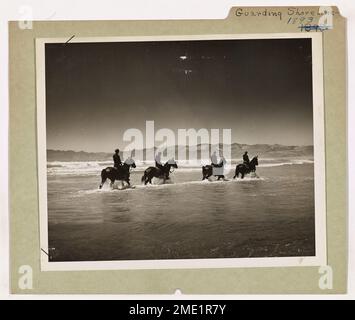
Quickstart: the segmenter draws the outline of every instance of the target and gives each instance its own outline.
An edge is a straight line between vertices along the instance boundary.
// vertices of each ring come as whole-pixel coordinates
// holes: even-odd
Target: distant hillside
[[[232,155],[232,158],[240,158],[245,151],[248,151],[250,157],[257,155],[261,158],[276,158],[313,157],[313,146],[287,146],[275,144],[274,145],[262,144],[249,145],[243,144],[233,143],[231,151]],[[105,152],[96,153],[80,151],[81,152],[71,151],[51,150],[47,150],[47,161],[108,161],[112,160],[112,153],[103,153]],[[199,155],[203,150],[209,152],[211,145],[207,144],[198,144],[197,149]],[[184,146],[176,146],[174,147],[168,147],[174,149],[176,155],[178,155],[178,150],[181,148],[189,149]],[[218,148],[223,152],[223,145],[219,145]],[[142,153],[146,154],[146,149],[144,149]]]
[[[112,158],[112,154],[106,153],[92,153],[81,151],[78,152],[74,151],[51,150],[50,150],[47,150],[47,161],[63,161],[61,162],[70,161],[102,161],[111,160]]]
[[[270,158],[295,157],[313,157],[313,146],[287,146],[275,144],[276,145],[260,144],[252,145],[238,144],[236,143],[232,145],[232,158],[238,158],[247,150],[250,156],[259,155],[259,157]]]

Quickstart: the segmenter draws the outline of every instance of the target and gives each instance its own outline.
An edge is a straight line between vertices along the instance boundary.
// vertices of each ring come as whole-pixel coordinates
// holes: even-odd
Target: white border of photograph
[[[46,125],[45,52],[45,43],[66,43],[70,38],[36,38],[36,73],[37,95],[37,127],[39,195],[40,233],[41,271],[111,270],[130,269],[175,269],[208,268],[262,267],[271,267],[322,266],[327,264],[326,221],[325,158],[324,119],[323,65],[322,33],[278,33],[276,34],[206,35],[190,36],[152,36],[130,37],[99,37],[79,38],[75,37],[69,42],[131,42],[188,40],[267,39],[312,38],[312,51],[313,111],[314,153],[315,218],[315,231],[316,255],[311,257],[283,257],[249,258],[185,259],[110,261],[48,262],[48,220],[47,187]]]

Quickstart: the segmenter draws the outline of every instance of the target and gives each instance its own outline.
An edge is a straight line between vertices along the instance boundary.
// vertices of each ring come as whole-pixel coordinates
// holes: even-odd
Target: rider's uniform
[[[119,154],[114,154],[113,156],[114,166],[116,169],[120,167],[122,164],[121,158],[120,158]]]
[[[244,154],[243,157],[243,163],[248,167],[249,167],[250,161],[249,156],[246,154]]]
[[[212,166],[212,169],[213,175],[221,176],[224,175],[224,167],[226,163],[226,159],[222,156],[219,163],[215,165]]]

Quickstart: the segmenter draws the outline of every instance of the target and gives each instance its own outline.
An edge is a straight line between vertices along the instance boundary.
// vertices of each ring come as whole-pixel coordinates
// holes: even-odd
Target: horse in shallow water
[[[243,179],[245,175],[256,171],[256,166],[258,166],[258,156],[256,156],[250,161],[249,165],[245,164],[246,163],[240,164],[239,163],[236,167],[235,174],[233,178],[234,180],[237,176],[238,178],[240,173],[241,174],[241,178]]]
[[[136,168],[136,164],[132,158],[128,158],[121,166],[117,168],[113,167],[106,167],[108,168],[102,170],[101,173],[101,183],[99,187],[100,190],[108,178],[111,181],[110,186],[112,187],[115,181],[116,180],[120,180],[125,181],[130,187],[130,168]]]
[[[223,168],[226,163],[226,160],[223,158],[218,164],[213,166],[211,165],[207,165],[202,167],[202,173],[203,177],[202,180],[203,180],[207,179],[213,175],[219,178],[216,180],[220,180],[221,178],[224,180],[225,180],[225,176],[223,174]]]
[[[146,186],[148,182],[149,183],[152,184],[152,178],[159,178],[163,179],[163,183],[165,183],[169,178],[169,176],[171,168],[178,168],[177,164],[175,160],[171,159],[159,168],[157,167],[149,167],[144,171],[144,175],[142,176],[141,180]]]

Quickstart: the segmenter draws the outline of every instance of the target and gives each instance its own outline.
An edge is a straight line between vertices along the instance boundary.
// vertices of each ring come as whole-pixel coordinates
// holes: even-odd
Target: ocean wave
[[[92,175],[99,175],[104,168],[112,166],[112,161],[98,161],[76,162],[67,162],[53,161],[47,163],[47,173],[49,176],[58,175],[85,175],[83,176]],[[264,168],[291,165],[313,164],[315,161],[308,159],[264,159],[259,161],[259,167]],[[178,172],[187,172],[200,171],[202,166],[208,164],[207,162],[195,162],[191,163],[185,162],[180,163],[178,160],[179,169],[174,169]],[[143,172],[148,166],[154,166],[154,162],[140,162],[136,162],[137,167],[133,171],[137,173]],[[231,161],[233,168],[240,162],[238,159],[232,159]]]
[[[259,167],[273,167],[289,165],[298,165],[309,164],[313,164],[314,162],[313,160],[309,160],[303,159],[305,160],[294,160],[285,162],[269,163],[263,163],[259,164]]]

